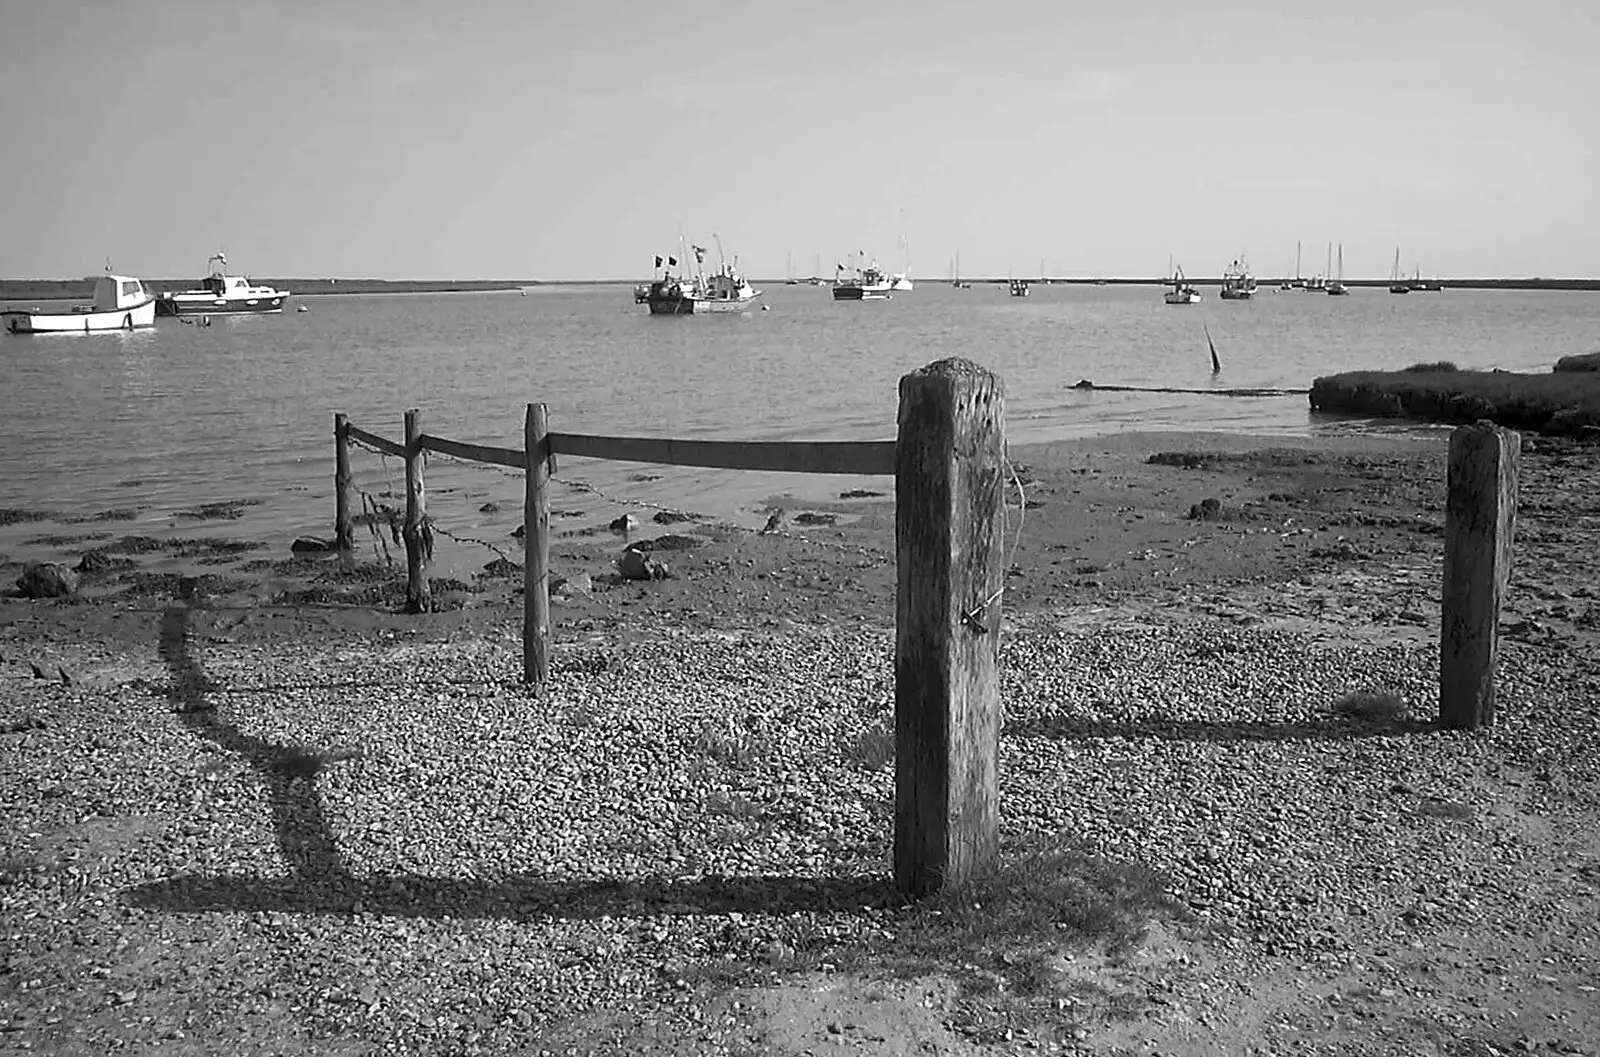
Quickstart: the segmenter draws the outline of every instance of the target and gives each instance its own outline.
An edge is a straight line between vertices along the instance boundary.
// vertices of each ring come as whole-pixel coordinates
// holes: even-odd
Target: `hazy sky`
[[[98,271],[108,256],[120,270],[151,277],[196,276],[219,246],[238,269],[257,276],[640,278],[680,237],[713,247],[712,234],[754,275],[811,274],[862,250],[898,267],[905,235],[916,275],[944,277],[959,249],[963,275],[1106,275],[1155,275],[1174,257],[1191,275],[1214,275],[1242,251],[1261,276],[1290,271],[1302,239],[1306,274],[1322,270],[1328,242],[1343,242],[1347,276],[1388,276],[1395,252],[1426,275],[1600,276],[1600,11],[1591,0],[1386,0],[1069,4],[1060,0],[738,3],[517,0],[258,0],[245,4],[173,0],[0,0],[1,276],[76,276]]]

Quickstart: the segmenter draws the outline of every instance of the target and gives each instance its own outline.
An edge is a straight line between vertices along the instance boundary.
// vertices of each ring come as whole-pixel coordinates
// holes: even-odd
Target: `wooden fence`
[[[998,816],[996,758],[1001,717],[998,667],[1005,474],[1003,391],[998,377],[971,361],[947,358],[900,379],[897,439],[888,442],[752,442],[648,439],[551,432],[545,404],[527,405],[522,449],[462,443],[424,433],[419,411],[406,411],[402,444],[360,429],[336,413],[336,545],[345,552],[354,548],[353,483],[348,455],[351,440],[404,460],[406,480],[407,609],[417,613],[428,609],[426,492],[422,458],[426,451],[525,471],[523,677],[541,688],[549,679],[549,480],[560,456],[740,470],[895,476],[897,557],[895,882],[899,890],[917,897],[969,879],[992,862],[996,851]]]
[[[971,361],[948,358],[901,377],[896,440],[869,442],[744,442],[630,438],[550,432],[545,404],[527,405],[522,449],[469,444],[423,433],[418,410],[405,412],[403,444],[360,429],[336,413],[336,542],[341,551],[354,549],[349,442],[354,441],[406,461],[407,609],[422,613],[429,605],[425,566],[426,496],[422,456],[426,451],[525,471],[523,680],[541,688],[549,679],[549,481],[561,456],[727,469],[896,476],[897,591],[895,664],[896,744],[895,885],[916,897],[967,881],[991,863],[996,853],[998,814],[996,760],[1001,717],[998,656],[1003,570],[1002,520],[1005,467],[1003,393],[999,378]],[[1440,660],[1440,724],[1467,729],[1493,724],[1499,615],[1509,573],[1517,491],[1519,436],[1487,424],[1458,428],[1450,442]]]

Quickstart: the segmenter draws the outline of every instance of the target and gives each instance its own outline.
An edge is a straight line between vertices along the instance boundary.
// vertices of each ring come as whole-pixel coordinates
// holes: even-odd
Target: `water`
[[[513,293],[304,297],[307,313],[217,319],[207,328],[162,318],[153,331],[83,336],[0,336],[0,506],[81,517],[134,508],[137,518],[73,529],[147,535],[222,535],[268,541],[279,555],[296,535],[332,535],[332,415],[344,410],[354,424],[398,441],[405,408],[420,408],[425,432],[460,440],[520,449],[525,405],[544,401],[556,432],[729,439],[888,439],[894,435],[898,378],[931,361],[958,354],[984,363],[1006,381],[1008,436],[1017,444],[1136,430],[1212,430],[1281,435],[1350,427],[1311,419],[1304,396],[1260,399],[1073,391],[1074,382],[1181,387],[1306,387],[1316,375],[1445,359],[1467,368],[1545,370],[1562,355],[1592,351],[1600,323],[1600,298],[1585,293],[1450,291],[1397,296],[1362,288],[1346,298],[1271,290],[1247,302],[1165,306],[1156,287],[1036,285],[1026,300],[986,284],[962,291],[932,280],[885,303],[834,303],[825,287],[766,285],[767,312],[700,318],[651,317],[623,285],[546,288]],[[655,467],[563,459],[552,494],[558,529],[591,525],[624,509],[562,484],[581,479],[617,496],[759,525],[761,500],[782,492],[821,498],[847,487],[887,487],[890,482]],[[505,545],[520,516],[520,476],[432,457],[427,472],[430,512],[443,530]],[[58,556],[59,546],[28,542],[62,527],[44,522],[0,527],[0,557]],[[369,493],[404,490],[400,461],[356,450],[357,484]],[[467,572],[494,555],[443,541],[440,572]],[[250,501],[236,522],[197,521],[182,512],[219,500]],[[1213,378],[1203,328],[1216,340],[1224,371]]]

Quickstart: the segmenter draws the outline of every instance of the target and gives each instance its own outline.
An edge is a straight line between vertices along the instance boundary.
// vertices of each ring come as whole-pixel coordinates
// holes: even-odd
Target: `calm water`
[[[1351,427],[1311,420],[1304,396],[1264,399],[1074,392],[1074,382],[1191,387],[1306,387],[1315,375],[1445,358],[1469,368],[1546,369],[1561,355],[1592,351],[1600,324],[1600,297],[1585,293],[1448,291],[1400,296],[1360,289],[1347,298],[1271,290],[1250,302],[1165,306],[1156,287],[1037,286],[1025,301],[989,285],[961,291],[931,281],[886,303],[834,303],[825,288],[765,284],[767,310],[740,316],[657,319],[633,303],[629,286],[550,288],[516,294],[327,296],[304,299],[308,313],[217,320],[208,329],[162,318],[153,331],[86,336],[0,336],[0,507],[44,509],[82,517],[113,509],[138,509],[137,520],[82,527],[145,535],[204,534],[265,539],[281,554],[296,534],[330,535],[333,526],[331,415],[344,410],[358,426],[399,440],[404,409],[421,408],[425,431],[461,440],[519,448],[525,404],[545,401],[556,431],[736,439],[876,439],[893,437],[898,378],[931,361],[956,354],[979,360],[1006,380],[1009,438],[1021,443],[1134,430],[1199,429],[1282,434]],[[557,527],[591,525],[621,508],[559,484],[580,479],[617,495],[759,524],[759,500],[782,491],[820,497],[863,481],[648,467],[568,459],[561,464],[552,506],[582,513]],[[430,511],[443,529],[501,543],[520,520],[520,478],[434,458],[428,469]],[[404,486],[400,463],[357,450],[357,484],[371,493]],[[0,528],[0,555],[15,561],[51,550],[26,541],[62,528],[38,522]],[[181,512],[217,500],[253,500],[238,522],[197,522]],[[492,553],[442,549],[441,572],[473,569]],[[1216,341],[1225,370],[1212,378],[1203,325]],[[479,512],[491,500],[503,513]]]

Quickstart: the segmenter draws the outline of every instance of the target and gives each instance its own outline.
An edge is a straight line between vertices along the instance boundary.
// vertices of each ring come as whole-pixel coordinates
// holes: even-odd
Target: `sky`
[[[754,277],[825,274],[856,252],[924,277],[985,276],[1156,276],[1174,261],[1192,276],[1214,276],[1241,253],[1263,278],[1293,272],[1298,242],[1305,275],[1325,269],[1329,244],[1342,244],[1346,278],[1387,277],[1394,262],[1425,275],[1600,277],[1600,6],[1589,0],[1385,0],[1067,4],[1059,0],[743,3],[519,0],[259,0],[243,5],[182,0],[0,0],[0,277],[68,277],[114,267],[143,277],[197,277],[220,248],[236,271],[262,277],[641,279],[682,241],[722,250]]]

